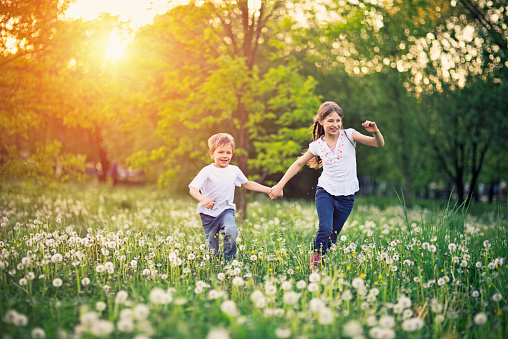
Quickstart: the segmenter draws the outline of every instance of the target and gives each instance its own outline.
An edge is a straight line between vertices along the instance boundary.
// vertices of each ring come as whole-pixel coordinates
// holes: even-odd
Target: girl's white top
[[[214,199],[215,203],[213,208],[209,209],[200,203],[198,204],[197,213],[201,213],[215,217],[216,217],[226,209],[231,209],[235,210],[236,206],[233,202],[234,200],[235,186],[240,186],[247,183],[248,179],[243,173],[238,166],[230,165],[224,168],[217,167],[213,164],[210,164],[202,169],[189,185],[189,187],[193,187],[199,190],[203,196],[209,199]]]
[[[356,157],[355,147],[352,143],[356,144],[352,137],[354,129],[350,128],[345,130],[341,130],[336,146],[334,150],[330,149],[326,142],[322,140],[322,137],[315,141],[309,144],[309,150],[313,155],[317,155],[322,159],[323,171],[318,180],[318,186],[322,187],[329,193],[336,196],[341,195],[349,195],[353,194],[359,190],[359,184],[357,176]]]

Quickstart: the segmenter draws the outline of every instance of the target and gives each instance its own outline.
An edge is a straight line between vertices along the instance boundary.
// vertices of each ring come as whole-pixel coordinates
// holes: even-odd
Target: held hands
[[[372,121],[367,120],[361,125],[369,132],[374,133],[379,132],[379,128],[378,130],[376,123]]]
[[[213,208],[216,201],[213,199],[204,198],[200,203],[208,209],[212,209]]]
[[[272,200],[276,199],[276,198],[284,196],[283,195],[283,189],[277,185],[274,185],[270,190],[268,194]]]

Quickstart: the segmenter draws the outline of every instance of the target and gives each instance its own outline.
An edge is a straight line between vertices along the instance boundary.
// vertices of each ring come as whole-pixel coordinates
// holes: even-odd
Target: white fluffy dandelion
[[[477,325],[484,325],[487,321],[487,315],[483,312],[479,312],[481,313],[476,314],[474,318],[474,323]]]
[[[226,300],[224,301],[223,301],[220,307],[221,311],[234,317],[238,315],[238,311],[235,302],[231,300]]]
[[[53,285],[53,286],[57,287],[61,287],[63,283],[62,279],[58,278],[55,278],[52,283]]]

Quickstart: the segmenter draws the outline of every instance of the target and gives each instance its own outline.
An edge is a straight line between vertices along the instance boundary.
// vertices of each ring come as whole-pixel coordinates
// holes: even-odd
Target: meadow
[[[2,338],[234,338],[508,338],[508,306],[507,229],[506,206],[496,211],[473,216],[457,207],[406,209],[402,204],[380,208],[359,198],[336,244],[327,255],[325,266],[315,271],[309,270],[310,246],[317,228],[317,216],[312,202],[281,199],[274,201],[260,195],[251,196],[247,217],[238,223],[240,229],[238,258],[228,263],[207,254],[200,218],[195,214],[196,202],[189,197],[176,198],[159,189],[64,186],[58,189],[44,189],[5,183],[0,189],[0,329]]]

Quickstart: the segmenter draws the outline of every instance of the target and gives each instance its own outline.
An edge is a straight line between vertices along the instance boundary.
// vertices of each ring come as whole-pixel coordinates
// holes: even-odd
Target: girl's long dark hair
[[[317,114],[314,118],[313,130],[312,133],[314,142],[315,141],[322,137],[321,136],[325,135],[324,127],[318,121],[324,121],[329,114],[336,113],[343,119],[344,115],[343,111],[337,103],[331,101],[327,101],[320,106]],[[306,164],[310,167],[316,169],[322,167],[322,160],[319,156],[315,156]],[[356,149],[356,145],[354,141],[346,134],[345,134],[347,138]],[[343,124],[341,128],[343,130]]]

